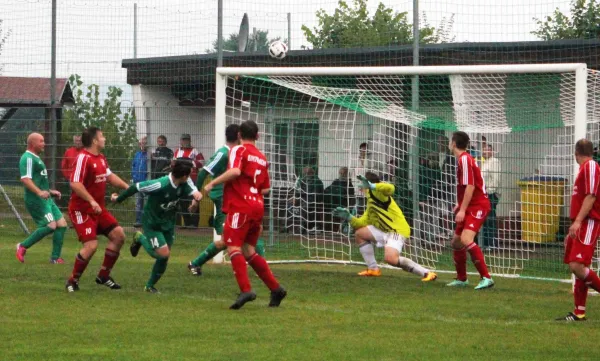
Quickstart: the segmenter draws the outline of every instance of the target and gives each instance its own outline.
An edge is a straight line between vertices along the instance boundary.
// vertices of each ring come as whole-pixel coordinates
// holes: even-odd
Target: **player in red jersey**
[[[105,139],[100,129],[91,126],[82,133],[82,141],[84,148],[76,158],[70,180],[70,184],[73,191],[69,203],[69,214],[79,239],[83,246],[77,255],[72,273],[65,286],[68,292],[74,292],[79,290],[78,281],[98,247],[97,234],[102,234],[109,239],[101,269],[96,279],[96,283],[115,289],[122,288],[110,276],[110,272],[119,257],[119,253],[125,239],[123,228],[119,226],[118,222],[105,207],[106,182],[121,189],[127,189],[129,185],[111,171],[105,158],[101,153],[105,146]]]
[[[494,282],[488,272],[484,257],[480,247],[473,241],[484,223],[487,216],[491,209],[491,205],[487,196],[484,181],[476,162],[467,151],[470,139],[466,133],[460,131],[454,133],[450,142],[449,148],[457,159],[457,204],[455,208],[456,218],[456,228],[452,242],[453,256],[458,278],[446,285],[452,287],[463,287],[468,285],[466,268],[467,252],[471,255],[471,259],[481,276],[481,280],[475,288],[477,290],[493,287]]]
[[[287,294],[286,290],[281,286],[273,275],[265,259],[255,252],[255,247],[262,230],[262,223],[264,212],[264,202],[263,195],[268,194],[270,187],[267,161],[264,155],[256,148],[255,144],[258,137],[258,125],[253,121],[246,121],[241,124],[239,132],[241,144],[232,148],[229,154],[228,170],[205,186],[205,190],[209,191],[216,185],[224,183],[223,211],[226,215],[222,239],[226,244],[235,276],[241,292],[237,299],[230,309],[239,309],[246,303],[256,299],[256,295],[252,290],[247,270],[246,262],[250,265],[265,284],[271,291],[269,307],[278,307]]]
[[[568,264],[571,271],[575,276],[574,297],[575,309],[564,317],[558,318],[557,321],[586,321],[585,312],[588,287],[600,292],[600,279],[596,273],[589,268],[593,258],[597,240],[600,234],[600,167],[592,158],[594,150],[593,144],[588,139],[580,139],[575,146],[575,158],[580,167],[574,185],[570,208],[570,217],[572,224],[569,229],[569,233],[565,239],[565,248],[564,263]]]

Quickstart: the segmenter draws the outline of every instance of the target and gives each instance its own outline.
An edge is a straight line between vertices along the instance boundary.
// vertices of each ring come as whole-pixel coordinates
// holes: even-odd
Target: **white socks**
[[[374,249],[372,244],[368,242],[363,243],[365,244],[360,245],[359,249],[367,265],[368,269],[378,269],[377,260],[376,262]]]
[[[408,272],[410,272],[421,277],[425,277],[425,276],[429,271],[429,270],[409,259],[404,257],[400,256],[398,261],[398,265],[397,266]]]

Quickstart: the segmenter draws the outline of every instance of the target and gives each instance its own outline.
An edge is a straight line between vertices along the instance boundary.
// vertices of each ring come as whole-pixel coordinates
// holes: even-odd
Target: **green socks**
[[[52,240],[53,244],[52,249],[51,259],[55,260],[59,258],[60,258],[63,244],[64,236],[67,228],[65,227],[58,227],[54,232]]]
[[[154,286],[160,279],[164,273],[167,267],[168,259],[169,258],[159,258],[157,259],[156,259],[155,263],[152,269],[151,276],[145,286],[149,288]]]
[[[21,246],[25,247],[27,249],[29,248],[51,233],[55,231],[49,227],[45,226],[37,229],[32,233],[22,242],[21,241]]]
[[[193,266],[198,267],[202,266],[220,252],[221,250],[218,249],[212,241],[207,248],[196,258],[191,262]]]

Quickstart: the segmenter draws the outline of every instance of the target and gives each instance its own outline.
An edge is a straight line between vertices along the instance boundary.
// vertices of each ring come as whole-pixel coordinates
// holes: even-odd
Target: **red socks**
[[[588,292],[588,288],[585,281],[576,278],[575,282],[574,293],[574,299],[575,307],[574,314],[579,315],[585,315],[585,308]]]
[[[457,280],[462,281],[467,281],[466,263],[467,259],[466,249],[464,247],[460,249],[453,249],[453,257],[457,274]]]
[[[86,260],[78,253],[76,257],[75,262],[70,280],[71,281],[78,281],[81,276],[87,267],[89,262],[90,261]]]
[[[598,292],[600,292],[600,279],[596,273],[592,270],[588,268],[588,274],[584,280],[586,286],[593,289]]]
[[[279,284],[273,275],[265,259],[256,253],[246,260],[250,266],[251,266],[260,278],[271,291],[273,291],[279,288]]]
[[[466,248],[469,253],[472,261],[479,273],[482,278],[491,278],[488,272],[487,266],[485,262],[484,256],[480,248],[476,243],[473,243]]]
[[[242,293],[249,292],[251,291],[251,286],[250,281],[248,275],[246,261],[241,251],[234,251],[229,254],[234,274],[239,287]]]
[[[588,273],[584,280],[577,278],[575,279],[574,292],[574,303],[575,305],[574,314],[579,315],[584,315],[585,313],[587,296],[588,294],[588,288],[591,288],[599,292],[600,292],[600,279],[596,273],[592,270],[588,268]]]
[[[108,278],[113,267],[119,257],[119,252],[108,249],[106,249],[104,258],[100,272],[99,271],[98,275],[101,279],[105,279]]]

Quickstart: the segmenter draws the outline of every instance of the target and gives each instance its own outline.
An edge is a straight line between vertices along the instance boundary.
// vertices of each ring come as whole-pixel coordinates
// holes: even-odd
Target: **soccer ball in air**
[[[282,41],[278,40],[273,42],[269,45],[269,53],[271,57],[277,59],[281,60],[282,59],[286,56],[288,49],[287,45]]]

